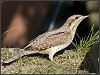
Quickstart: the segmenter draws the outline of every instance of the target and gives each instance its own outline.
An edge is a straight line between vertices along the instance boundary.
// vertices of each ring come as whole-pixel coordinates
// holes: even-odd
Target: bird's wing
[[[36,50],[40,51],[45,50],[48,48],[53,47],[51,46],[61,45],[65,43],[65,42],[69,42],[69,41],[71,38],[71,34],[70,33],[66,31],[67,32],[63,31],[59,31],[61,32],[55,31],[49,31],[51,32],[47,32],[39,36],[35,39],[28,45],[24,48],[26,51],[29,50]]]

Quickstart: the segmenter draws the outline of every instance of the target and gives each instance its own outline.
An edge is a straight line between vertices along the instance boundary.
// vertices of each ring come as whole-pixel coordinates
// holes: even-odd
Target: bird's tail
[[[34,51],[24,51],[23,49],[18,51],[17,52],[15,55],[16,56],[13,56],[3,61],[2,63],[9,63],[25,55],[31,54],[34,53],[38,53]]]

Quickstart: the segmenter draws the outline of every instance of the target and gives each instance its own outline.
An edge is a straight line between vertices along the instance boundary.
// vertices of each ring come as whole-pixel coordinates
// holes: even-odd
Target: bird
[[[85,16],[77,14],[75,15],[70,16],[60,28],[45,32],[46,33],[41,34],[35,38],[31,41],[30,40],[29,44],[24,47],[24,48],[19,50],[15,56],[13,56],[3,61],[3,63],[8,63],[13,61],[25,55],[40,53],[41,54],[47,54],[49,55],[49,59],[52,61],[53,61],[53,57],[56,52],[57,54],[57,52],[62,50],[70,45],[74,38],[77,28],[81,22],[82,21],[86,18],[90,16],[88,15]]]

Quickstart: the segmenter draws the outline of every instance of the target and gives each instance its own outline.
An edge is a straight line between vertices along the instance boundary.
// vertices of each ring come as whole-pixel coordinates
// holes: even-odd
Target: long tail
[[[25,55],[36,53],[38,52],[33,51],[29,51],[19,50],[14,57],[13,55],[12,57],[7,59],[2,62],[3,63],[9,63],[15,60],[20,58],[21,57]]]

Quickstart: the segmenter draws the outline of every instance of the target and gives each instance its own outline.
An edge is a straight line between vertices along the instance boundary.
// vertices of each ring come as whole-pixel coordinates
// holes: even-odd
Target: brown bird
[[[82,21],[89,16],[76,15],[72,15],[74,16],[69,17],[62,27],[58,28],[60,29],[54,29],[56,30],[46,32],[40,35],[34,39],[25,47],[23,48],[25,49],[20,49],[18,53],[14,56],[10,58],[7,58],[9,59],[3,61],[3,63],[8,63],[13,61],[25,55],[37,53],[43,54],[47,54],[49,55],[49,59],[52,61],[53,61],[53,57],[55,53],[65,48],[72,42],[77,28],[81,21]]]

